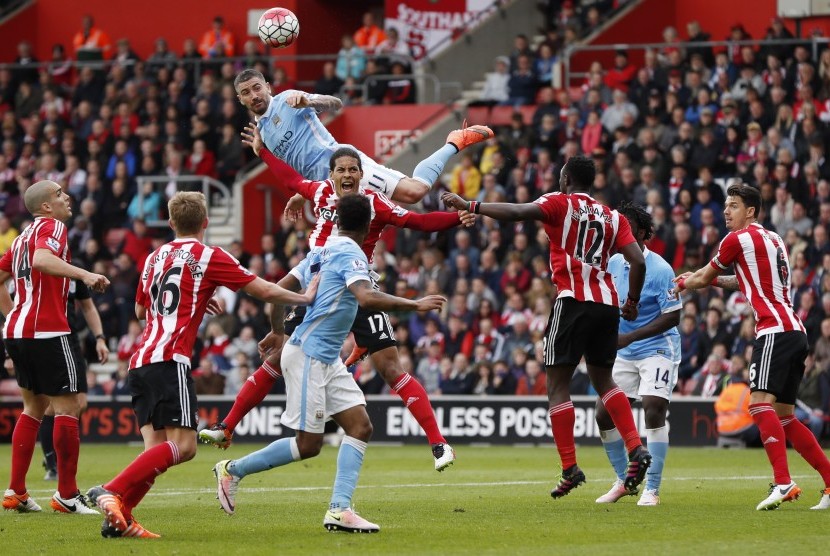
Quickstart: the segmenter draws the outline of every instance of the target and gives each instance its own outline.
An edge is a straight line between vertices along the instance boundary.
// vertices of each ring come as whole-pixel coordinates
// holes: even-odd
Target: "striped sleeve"
[[[716,269],[722,271],[727,270],[733,263],[741,252],[742,248],[736,234],[732,231],[722,240],[719,246],[718,251],[714,258],[710,261],[710,265]]]
[[[35,250],[40,249],[48,249],[57,256],[61,256],[66,246],[67,240],[67,227],[62,223],[53,219],[45,219],[44,225],[39,227],[37,230],[35,241]]]

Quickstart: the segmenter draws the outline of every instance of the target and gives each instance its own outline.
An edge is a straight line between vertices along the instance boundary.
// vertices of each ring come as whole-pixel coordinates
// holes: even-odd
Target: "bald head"
[[[24,203],[28,211],[33,215],[37,215],[43,212],[42,207],[43,203],[47,203],[54,194],[59,185],[53,181],[47,180],[42,180],[30,186],[24,193]]]

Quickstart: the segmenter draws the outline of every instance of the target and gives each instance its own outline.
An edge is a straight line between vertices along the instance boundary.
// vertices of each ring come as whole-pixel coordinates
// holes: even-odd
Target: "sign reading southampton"
[[[483,397],[448,396],[432,398],[439,426],[452,444],[478,443],[509,444],[546,444],[552,442],[547,399],[535,397]],[[85,442],[119,442],[140,440],[140,435],[127,398],[112,399],[91,397],[89,408],[81,418],[81,433]],[[716,440],[713,400],[695,398],[674,400],[670,407],[669,419],[672,445],[714,445]],[[409,443],[423,443],[423,432],[397,396],[369,396],[367,409],[374,426],[373,441]],[[270,396],[240,422],[235,431],[234,442],[264,443],[280,437],[293,435],[293,431],[281,425],[280,420],[285,404],[284,396]],[[595,397],[576,397],[575,401],[575,438],[579,444],[599,444],[599,432],[594,419]],[[218,421],[229,411],[233,400],[225,397],[204,397],[199,399],[200,422],[210,424]],[[14,423],[22,411],[20,401],[0,400],[0,442],[10,443]],[[635,420],[641,433],[645,432],[644,415],[640,408],[634,408]]]

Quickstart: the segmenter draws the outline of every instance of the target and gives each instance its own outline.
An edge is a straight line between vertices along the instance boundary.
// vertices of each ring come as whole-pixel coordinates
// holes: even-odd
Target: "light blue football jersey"
[[[294,90],[288,90],[273,96],[266,112],[259,118],[257,125],[267,148],[276,156],[284,161],[305,178],[314,181],[322,181],[329,178],[329,161],[332,154],[340,147],[354,147],[344,144],[338,144],[320,120],[315,109],[309,107],[298,109],[290,107],[285,100],[288,96],[299,93],[313,100],[318,96]]]
[[[619,333],[629,333],[650,323],[662,314],[681,309],[681,301],[678,295],[673,293],[675,274],[670,265],[657,254],[645,249],[644,254],[646,266],[646,275],[640,298],[638,317],[632,322],[620,318]],[[659,335],[637,341],[624,348],[618,350],[618,356],[624,359],[634,361],[658,355],[665,357],[679,364],[681,356],[680,347],[680,338],[678,328],[674,327]],[[627,299],[629,287],[629,265],[621,253],[611,257],[606,270],[611,274],[621,300]]]
[[[295,330],[289,340],[291,344],[300,346],[305,354],[327,364],[332,364],[339,359],[341,349],[356,317],[358,302],[348,288],[352,283],[362,280],[371,281],[368,269],[368,260],[360,248],[352,239],[343,236],[331,237],[326,246],[312,250],[309,255],[290,273],[299,279],[304,289],[316,273],[320,272],[321,276],[315,301],[308,307],[303,321]]]

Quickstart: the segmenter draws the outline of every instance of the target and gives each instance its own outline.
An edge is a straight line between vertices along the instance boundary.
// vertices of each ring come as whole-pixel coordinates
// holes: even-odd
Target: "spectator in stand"
[[[344,80],[337,75],[335,65],[333,62],[326,62],[323,67],[323,71],[321,77],[316,81],[314,89],[315,94],[331,95],[332,96],[339,94],[340,90],[344,83]]]
[[[200,139],[194,142],[192,152],[187,158],[185,169],[190,173],[201,176],[216,177],[216,169],[215,156],[207,147],[206,142]]]
[[[75,50],[76,56],[79,60],[102,59],[108,59],[112,53],[112,45],[111,40],[105,32],[94,26],[94,21],[91,15],[85,15],[82,19],[82,30],[76,33],[73,39],[73,45]]]
[[[404,64],[400,62],[395,62],[392,64],[391,73],[396,77],[387,81],[387,87],[383,102],[385,104],[411,104],[415,102],[415,83],[413,78],[405,75],[406,70]]]
[[[534,62],[534,68],[538,81],[538,87],[552,86],[553,82],[554,72],[558,63],[558,58],[549,44],[543,43],[539,46],[538,55]]]
[[[825,425],[825,417],[830,411],[830,378],[827,371],[818,364],[812,350],[805,359],[805,372],[798,390],[797,400],[794,414],[798,420],[807,425],[818,440],[822,438]]]
[[[12,226],[9,218],[4,215],[0,215],[0,255],[4,254],[11,246],[13,241],[19,234],[18,230]]]
[[[540,362],[533,359],[528,359],[525,364],[524,374],[519,378],[516,386],[515,395],[526,396],[530,395],[537,396],[545,396],[547,393],[547,384],[546,375],[542,370]]]
[[[604,128],[612,133],[618,128],[623,125],[627,116],[636,120],[639,115],[638,107],[629,101],[625,93],[618,89],[613,92],[613,103],[603,111],[600,120]]]
[[[351,35],[344,35],[341,39],[341,47],[338,53],[336,64],[336,76],[345,82],[350,77],[356,80],[361,79],[365,70],[367,61],[366,54],[360,47],[356,45]]]
[[[510,94],[509,83],[511,76],[509,69],[510,61],[508,57],[504,56],[500,56],[495,59],[494,72],[488,72],[485,77],[485,84],[479,99],[470,104],[472,106],[493,106],[497,104],[507,104]]]
[[[537,78],[533,70],[531,57],[527,55],[520,55],[517,59],[515,68],[512,72],[508,81],[508,87],[509,95],[507,100],[504,104],[511,105],[515,107],[532,104],[535,100],[537,89]]]
[[[213,20],[212,25],[212,29],[205,32],[199,44],[198,50],[202,57],[207,59],[214,58],[233,57],[235,50],[235,40],[233,34],[224,27],[224,20],[222,16],[216,16]]]
[[[117,346],[117,357],[118,361],[128,361],[134,352],[141,338],[142,331],[142,327],[138,320],[132,319],[128,322],[127,332],[120,337]]]
[[[202,357],[198,368],[193,370],[193,381],[197,395],[223,395],[225,387],[225,377],[217,372],[217,370],[211,357]]]
[[[699,23],[696,21],[691,21],[687,23],[688,42],[707,42],[711,40],[710,35],[702,30]],[[714,63],[714,58],[712,48],[707,46],[702,46],[700,47],[690,47],[687,49],[687,53],[690,58],[693,53],[700,53],[706,66],[712,66]]]
[[[466,199],[476,199],[481,186],[482,176],[480,171],[473,163],[473,158],[471,154],[465,153],[458,164],[453,169],[450,180],[450,190],[453,192]]]
[[[386,40],[386,35],[382,29],[375,22],[374,14],[371,11],[364,13],[362,20],[362,26],[353,34],[354,44],[362,49],[368,54],[373,54],[378,46]]]
[[[614,61],[614,66],[605,74],[604,79],[605,85],[610,89],[614,90],[618,89],[627,93],[629,89],[629,85],[633,80],[637,73],[637,67],[629,63],[628,54],[625,50],[620,49],[616,51]]]
[[[376,56],[384,61],[385,65],[390,65],[396,62],[402,63],[408,72],[411,70],[411,64],[412,56],[410,48],[405,41],[401,40],[397,29],[391,26],[386,32],[387,36],[386,39],[379,43],[375,51]]]
[[[442,378],[440,382],[440,389],[443,394],[454,395],[459,395],[472,394],[476,382],[478,378],[477,373],[474,373],[467,357],[462,353],[457,353],[452,359],[452,363],[450,368],[442,374]]]
[[[148,234],[147,226],[144,219],[139,217],[132,219],[132,227],[125,232],[123,244],[121,246],[121,253],[127,254],[136,263],[136,267],[139,273],[143,271],[144,264],[147,256],[152,251],[153,241]]]
[[[170,50],[167,40],[162,37],[160,37],[155,40],[154,47],[154,51],[147,59],[148,68],[153,75],[162,67],[172,70],[177,59],[176,54]]]

